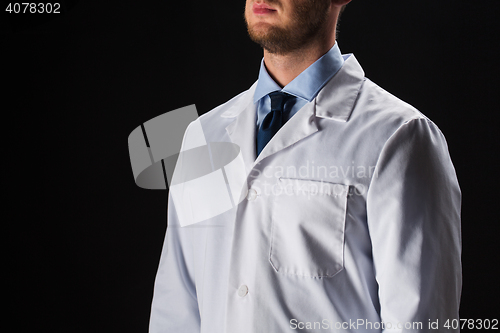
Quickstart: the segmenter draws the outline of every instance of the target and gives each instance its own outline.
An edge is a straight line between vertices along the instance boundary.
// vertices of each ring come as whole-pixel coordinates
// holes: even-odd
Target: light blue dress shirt
[[[289,119],[308,102],[312,101],[323,87],[338,71],[343,66],[344,59],[336,42],[331,49],[311,65],[288,84],[282,88],[273,80],[267,71],[264,62],[262,58],[257,85],[254,96],[254,103],[259,103],[257,109],[257,128],[259,128],[264,118],[271,110],[271,101],[268,94],[275,91],[282,91],[294,96],[296,98],[291,98],[285,103],[284,110],[285,122]]]

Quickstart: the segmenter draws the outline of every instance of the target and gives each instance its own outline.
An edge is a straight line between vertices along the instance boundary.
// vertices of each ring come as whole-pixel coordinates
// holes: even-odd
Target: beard
[[[270,53],[282,55],[304,48],[322,33],[328,16],[329,0],[310,0],[300,3],[296,0],[292,0],[293,10],[290,16],[290,22],[285,26],[269,26],[264,29],[258,29],[255,25],[251,26],[245,16],[245,21],[250,39],[258,44]],[[284,8],[279,0],[267,0],[268,5],[277,5]],[[258,25],[269,25],[266,23],[259,23]]]

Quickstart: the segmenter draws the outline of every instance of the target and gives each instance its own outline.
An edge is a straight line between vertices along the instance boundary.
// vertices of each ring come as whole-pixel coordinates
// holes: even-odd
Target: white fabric
[[[150,333],[186,333],[337,332],[418,332],[455,331],[442,328],[447,320],[457,319],[461,292],[461,270],[460,191],[445,139],[435,124],[414,108],[391,95],[366,78],[355,57],[350,55],[340,70],[311,102],[307,104],[284,125],[255,160],[255,105],[252,100],[255,86],[201,117],[200,121],[207,142],[233,142],[241,148],[250,195],[235,208],[208,220],[185,227],[180,227],[173,201],[169,198],[168,227],[155,285],[150,324]],[[200,140],[190,136],[196,132],[188,128],[184,139],[193,142]],[[439,330],[428,328],[437,321]]]

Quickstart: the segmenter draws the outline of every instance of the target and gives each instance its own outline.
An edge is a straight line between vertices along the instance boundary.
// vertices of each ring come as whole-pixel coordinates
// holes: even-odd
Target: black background
[[[130,132],[145,121],[176,108],[196,103],[199,114],[204,113],[246,89],[257,79],[262,50],[247,38],[243,18],[243,0],[219,2],[122,1],[113,3],[81,1],[62,1],[62,14],[9,14],[3,11],[0,21],[3,134],[4,211],[6,230],[6,268],[9,318],[16,322],[16,331],[69,332],[147,332],[153,285],[166,227],[166,191],[143,190],[135,185],[128,155],[127,139]],[[338,42],[343,53],[354,53],[370,79],[420,110],[438,125],[446,137],[462,191],[463,284],[461,317],[474,319],[499,318],[498,255],[499,250],[498,173],[498,31],[499,1],[495,0],[475,1],[361,1],[353,0],[342,17]]]

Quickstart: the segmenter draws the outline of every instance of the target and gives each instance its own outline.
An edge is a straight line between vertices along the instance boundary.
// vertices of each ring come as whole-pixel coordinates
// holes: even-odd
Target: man
[[[248,90],[199,118],[203,132],[196,131],[193,123],[185,132],[183,150],[196,146],[193,141],[230,142],[240,147],[244,166],[246,197],[233,209],[188,227],[182,223],[179,213],[183,209],[169,197],[168,229],[156,280],[149,332],[205,332],[224,333],[304,331],[399,332],[454,331],[452,321],[458,319],[461,283],[460,191],[444,137],[435,124],[415,109],[388,93],[366,78],[354,55],[342,55],[335,41],[337,18],[349,0],[246,0],[245,15],[249,36],[265,50],[258,81]]]

